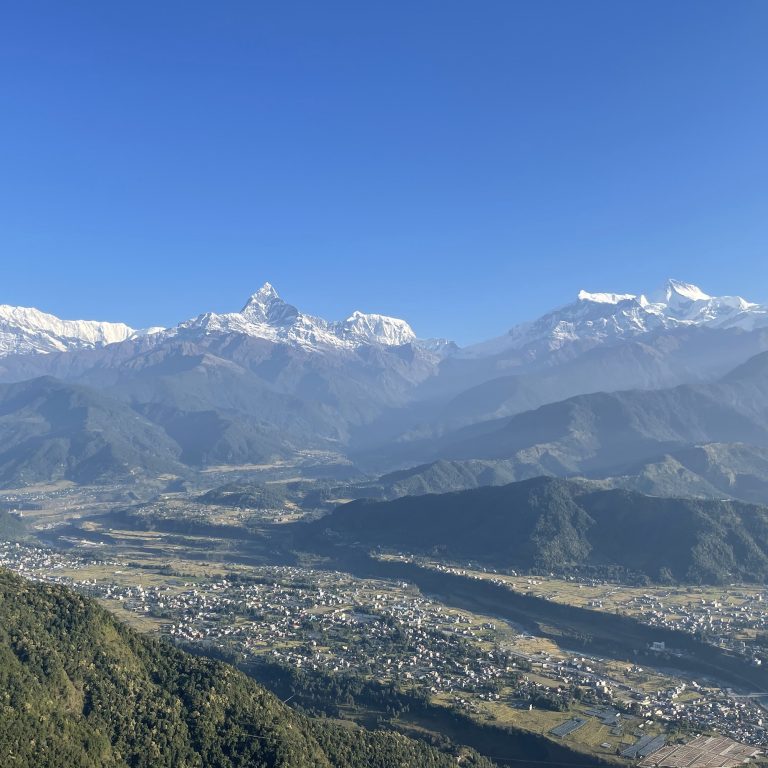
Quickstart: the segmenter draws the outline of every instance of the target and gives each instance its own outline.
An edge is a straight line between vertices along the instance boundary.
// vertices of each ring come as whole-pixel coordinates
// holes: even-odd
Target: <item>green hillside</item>
[[[309,538],[331,534],[333,540],[478,561],[497,567],[558,569],[585,566],[618,569],[653,579],[666,578],[695,582],[768,581],[768,508],[734,501],[654,497],[627,490],[596,490],[593,484],[541,477],[503,486],[481,488],[445,494],[406,497],[384,502],[360,500],[345,505],[305,528]]]
[[[664,452],[642,461],[591,473],[587,477],[598,488],[624,488],[655,496],[688,496],[702,498],[731,498],[758,504],[768,504],[768,448],[740,443],[704,443]],[[375,481],[356,485],[339,492],[343,497],[385,499],[464,490],[490,485],[503,485],[537,476],[558,474],[545,466],[546,462],[523,457],[507,459],[440,460],[383,475]]]
[[[289,768],[445,768],[456,765],[456,758],[396,734],[343,729],[298,715],[253,681],[225,664],[192,656],[164,643],[140,635],[124,626],[93,601],[61,587],[32,583],[0,570],[0,753],[3,766],[27,768],[260,768],[275,766]],[[491,766],[486,760],[468,756],[463,765]]]
[[[178,459],[179,448],[158,426],[143,418],[127,405],[88,388],[64,383],[49,376],[15,384],[0,384],[0,487],[13,487],[65,479],[80,483],[123,481],[140,474],[178,473],[185,471]]]

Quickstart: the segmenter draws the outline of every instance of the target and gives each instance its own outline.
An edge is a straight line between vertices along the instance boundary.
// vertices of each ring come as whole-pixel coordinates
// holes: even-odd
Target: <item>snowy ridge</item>
[[[75,320],[63,320],[35,309],[0,305],[0,355],[47,353],[105,346],[152,334],[159,340],[176,336],[217,333],[236,333],[318,352],[333,350],[354,350],[367,345],[394,347],[410,345],[439,358],[449,355],[477,358],[517,351],[532,359],[577,343],[584,347],[630,339],[655,331],[690,326],[751,330],[768,327],[768,306],[756,304],[737,296],[711,296],[694,285],[670,279],[656,292],[648,296],[640,294],[579,291],[576,301],[550,312],[532,322],[518,325],[502,336],[461,350],[452,342],[442,339],[419,339],[406,321],[384,315],[356,311],[344,320],[330,321],[304,313],[282,299],[269,282],[251,296],[238,313],[205,313],[169,329],[155,328],[136,330],[122,323]]]
[[[0,355],[46,353],[104,346],[152,334],[159,340],[185,334],[236,333],[316,351],[354,349],[364,345],[377,345],[392,347],[412,344],[439,357],[455,348],[451,342],[437,339],[419,340],[408,323],[403,320],[379,314],[369,314],[356,311],[344,320],[332,322],[300,312],[296,307],[284,301],[270,283],[266,283],[246,301],[240,312],[218,314],[209,311],[169,329],[159,328],[136,330],[124,324],[92,321],[66,321],[32,308],[0,306]]]
[[[411,343],[429,349],[433,349],[431,340],[421,343],[407,321],[379,314],[368,314],[356,311],[343,321],[330,321],[300,312],[296,307],[284,301],[270,283],[266,283],[250,297],[240,312],[220,314],[206,313],[183,323],[167,333],[172,334],[199,332],[234,332],[268,340],[303,347],[310,350],[325,349],[354,349],[364,345],[400,346]]]
[[[635,296],[631,294],[599,293],[591,293],[583,290],[579,291],[577,298],[580,301],[587,301],[596,303],[611,304],[618,304],[619,302],[635,298]]]
[[[384,344],[390,346],[397,346],[416,341],[416,335],[406,321],[378,314],[366,314],[356,310],[345,320],[335,324],[336,333],[341,337],[356,342],[363,341]]]
[[[580,291],[575,302],[546,314],[534,322],[518,325],[502,336],[464,349],[460,354],[465,357],[475,358],[493,355],[512,350],[524,351],[531,355],[555,351],[577,342],[588,345],[594,345],[632,338],[661,329],[670,329],[686,326],[703,326],[717,328],[738,328],[749,330],[768,326],[768,306],[760,305],[736,296],[712,297],[694,285],[670,279],[649,298],[642,294],[594,293]]]
[[[19,354],[46,353],[103,346],[163,330],[155,328],[144,330],[136,330],[122,323],[80,320],[64,320],[33,308],[0,305],[0,356]]]

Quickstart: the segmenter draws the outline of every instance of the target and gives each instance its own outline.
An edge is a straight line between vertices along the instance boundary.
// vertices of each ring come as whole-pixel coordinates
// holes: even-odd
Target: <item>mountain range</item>
[[[710,328],[737,328],[749,330],[768,326],[768,308],[736,296],[712,297],[694,285],[671,279],[649,298],[642,294],[593,293],[581,290],[575,302],[546,314],[538,320],[515,327],[503,336],[467,348],[461,354],[472,357],[492,355],[511,350],[525,351],[530,355],[538,355],[584,342],[597,344],[637,337],[660,329],[668,330],[692,326],[704,326]]]
[[[159,474],[184,472],[184,468],[178,460],[180,451],[176,443],[156,424],[144,418],[126,404],[90,389],[65,383],[49,377],[42,377],[28,382],[0,385],[0,476],[20,485],[31,485],[61,480],[89,483],[127,478],[137,473]]]
[[[547,404],[510,417],[483,421],[445,434],[438,439],[426,441],[429,451],[447,458],[508,458],[513,456],[543,464],[549,463],[564,472],[585,471],[642,460],[671,448],[678,448],[684,444],[713,442],[730,443],[740,441],[768,447],[768,353],[761,353],[722,377],[706,383],[685,384],[670,388],[629,390],[586,394]]]
[[[524,351],[529,358],[575,345],[596,345],[634,338],[662,329],[667,330],[693,326],[713,328],[737,328],[748,331],[768,327],[768,307],[734,296],[712,297],[693,285],[671,279],[649,299],[643,295],[579,291],[576,301],[546,314],[536,321],[516,326],[502,336],[461,349],[445,339],[420,340],[405,319],[355,311],[343,321],[330,321],[303,313],[296,307],[284,301],[268,281],[252,295],[240,311],[222,314],[206,312],[168,329],[157,326],[138,331],[122,323],[81,320],[63,320],[33,308],[0,305],[0,356],[43,353],[100,347],[146,336],[156,336],[158,342],[169,337],[201,333],[223,333],[240,334],[315,350],[353,348],[365,344],[396,346],[410,344],[454,354],[463,359],[490,357],[512,350]]]
[[[101,347],[146,336],[154,336],[157,343],[175,337],[188,338],[208,334],[223,333],[248,336],[280,344],[287,344],[317,351],[329,349],[353,349],[364,344],[399,346],[411,343],[431,349],[454,348],[450,342],[439,340],[419,340],[407,321],[391,317],[355,311],[343,321],[329,321],[303,313],[280,297],[274,287],[268,282],[250,297],[239,312],[219,314],[208,311],[168,329],[157,326],[142,330],[136,330],[122,323],[61,319],[33,308],[0,305],[0,356],[19,354],[35,354]]]
[[[0,380],[18,388],[1,399],[5,447],[0,459],[0,483],[7,486],[63,476],[87,482],[220,464],[251,464],[292,457],[308,450],[336,453],[372,474],[437,461],[494,462],[498,480],[520,479],[534,474],[587,475],[607,483],[654,489],[654,483],[698,493],[713,489],[761,501],[767,479],[761,461],[747,461],[748,452],[766,449],[768,307],[735,296],[711,296],[691,284],[672,280],[650,295],[580,292],[575,301],[489,341],[461,349],[447,340],[420,339],[405,320],[356,311],[340,322],[307,315],[282,299],[268,282],[250,297],[240,312],[203,314],[172,327],[138,331],[120,324],[60,320],[32,309],[0,307]],[[89,400],[85,419],[56,419],[40,397],[51,398],[57,386]],[[716,466],[699,474],[685,457],[701,449]],[[117,414],[107,430],[91,429],[97,411]],[[56,401],[66,411],[73,401],[58,393]],[[136,429],[155,447],[148,453]],[[31,390],[26,405],[18,393],[26,387]],[[100,464],[93,456],[118,457]]]

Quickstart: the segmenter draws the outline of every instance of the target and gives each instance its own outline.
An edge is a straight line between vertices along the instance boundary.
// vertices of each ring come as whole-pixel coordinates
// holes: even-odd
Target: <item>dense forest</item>
[[[297,531],[307,547],[322,537],[334,541],[384,547],[460,560],[474,560],[494,567],[528,569],[598,568],[638,575],[651,580],[720,583],[734,580],[763,582],[768,579],[768,508],[734,501],[652,497],[628,490],[596,490],[589,484],[542,477],[497,487],[485,487],[447,494],[406,497],[390,501],[359,500],[337,508],[329,515]]]
[[[193,656],[164,642],[143,636],[123,625],[93,601],[62,587],[29,582],[6,571],[0,572],[0,753],[9,765],[26,768],[264,768],[274,765],[289,768],[446,768],[457,765],[455,756],[394,733],[345,728],[297,714],[252,680],[224,663]],[[466,750],[461,764],[488,768],[491,764]]]

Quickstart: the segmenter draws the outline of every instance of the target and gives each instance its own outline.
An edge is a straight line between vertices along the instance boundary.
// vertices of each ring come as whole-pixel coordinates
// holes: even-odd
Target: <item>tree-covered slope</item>
[[[518,468],[514,461],[502,460],[476,460],[452,461],[440,459],[434,462],[388,473],[371,482],[362,483],[344,490],[348,497],[392,499],[404,496],[415,496],[434,493],[444,493],[490,485],[503,485],[529,476],[519,477]]]
[[[698,498],[731,498],[759,504],[768,504],[768,448],[742,443],[704,443],[664,452],[640,462],[634,462],[583,475],[600,488],[624,488],[655,496],[688,496]],[[383,475],[376,480],[346,488],[339,494],[347,498],[367,498],[386,499],[435,493],[445,493],[491,485],[502,485],[543,475],[557,475],[545,462],[511,459],[497,459],[439,460]]]
[[[154,474],[183,471],[177,460],[179,447],[157,426],[141,416],[125,404],[87,388],[63,383],[48,376],[33,380],[0,386],[0,487],[18,486],[65,479],[85,483],[129,478],[138,473]]]
[[[197,500],[203,503],[255,509],[269,509],[281,507],[286,497],[284,487],[276,484],[268,485],[257,483],[230,483],[212,489],[199,496]]]
[[[620,468],[606,477],[597,476],[605,487],[623,487],[656,496],[689,496],[705,498],[732,498],[759,504],[768,504],[768,448],[740,443],[710,443],[686,447],[636,464]]]
[[[396,734],[346,730],[299,716],[253,681],[225,664],[192,656],[159,641],[139,635],[123,625],[93,601],[61,587],[31,583],[5,571],[0,572],[0,754],[9,766],[44,768],[234,768],[278,766],[294,768],[446,768],[456,764],[456,759]],[[478,758],[474,765],[488,766],[488,762]]]
[[[305,527],[307,539],[330,534],[334,540],[392,547],[404,551],[433,553],[457,559],[471,559],[499,567],[524,568],[551,568],[590,566],[625,569],[654,579],[667,577],[702,582],[737,580],[764,581],[768,579],[768,508],[734,501],[653,497],[626,490],[596,490],[592,484],[542,477],[502,486],[481,488],[445,494],[405,497],[385,502],[359,500],[339,507],[328,516]]]

